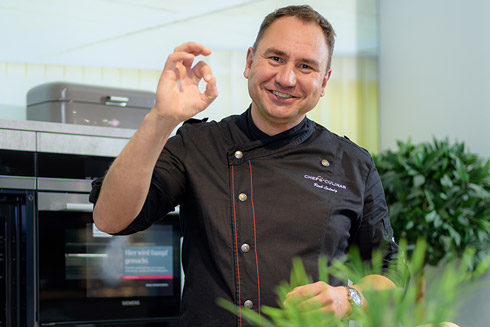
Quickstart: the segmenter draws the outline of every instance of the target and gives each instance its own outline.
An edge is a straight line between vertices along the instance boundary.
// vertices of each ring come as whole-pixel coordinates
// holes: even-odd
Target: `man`
[[[319,255],[326,255],[329,260],[343,257],[351,245],[358,245],[364,258],[369,259],[372,250],[384,246],[387,260],[396,250],[388,217],[382,186],[370,155],[348,140],[337,136],[306,118],[306,113],[314,108],[324,91],[331,74],[330,64],[334,42],[334,32],[329,22],[308,6],[292,6],[280,9],[265,18],[253,47],[248,50],[245,71],[252,103],[249,109],[241,115],[231,116],[219,122],[184,124],[175,137],[168,139],[173,129],[207,107],[217,97],[217,86],[210,67],[202,61],[193,66],[195,57],[212,53],[208,48],[196,43],[187,43],[180,46],[168,57],[158,85],[155,105],[106,175],[94,211],[94,219],[100,230],[112,233],[130,233],[145,229],[179,204],[184,237],[183,248],[183,265],[186,277],[181,308],[180,326],[243,326],[241,310],[237,317],[216,306],[216,298],[222,298],[260,312],[260,305],[277,306],[274,289],[282,281],[288,279],[293,256],[302,259],[309,274],[316,276]],[[351,310],[352,296],[362,296],[362,283],[349,289],[334,280],[331,286],[320,282],[296,288],[287,298],[297,297],[319,302],[324,308],[342,318]],[[380,276],[369,276],[362,282],[373,284],[389,285],[390,281]],[[208,83],[202,94],[197,87],[200,79]],[[100,185],[95,185],[94,194],[98,194]]]

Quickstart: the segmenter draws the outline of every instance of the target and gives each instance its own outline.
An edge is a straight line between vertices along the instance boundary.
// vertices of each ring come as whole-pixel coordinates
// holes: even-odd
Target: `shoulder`
[[[173,138],[177,139],[177,143],[178,145],[188,149],[208,149],[212,148],[216,150],[226,147],[241,135],[240,130],[236,123],[238,116],[235,115],[224,118],[219,121],[207,121],[207,119],[200,120],[194,119],[187,121],[178,129],[176,134]],[[174,141],[170,139],[168,143],[174,143]]]
[[[315,129],[315,133],[320,141],[326,142],[326,145],[333,150],[334,149],[337,154],[343,157],[347,156],[352,159],[360,160],[366,162],[372,162],[372,157],[370,153],[365,149],[355,143],[346,136],[340,136],[332,132],[320,124],[316,124]]]
[[[228,129],[232,126],[236,126],[236,121],[239,116],[237,115],[231,115],[219,121],[208,121],[208,118],[198,119],[192,118],[184,122],[180,128],[178,129],[177,134],[210,133],[219,132],[220,130],[224,130]]]

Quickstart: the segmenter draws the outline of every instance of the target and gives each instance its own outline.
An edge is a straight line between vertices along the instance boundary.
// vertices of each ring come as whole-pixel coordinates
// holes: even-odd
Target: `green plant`
[[[439,279],[431,286],[429,296],[424,303],[416,301],[418,287],[414,282],[404,283],[408,275],[416,275],[421,274],[425,259],[426,241],[418,240],[415,250],[409,259],[406,255],[406,242],[402,239],[398,259],[389,266],[388,273],[389,278],[405,286],[389,290],[363,290],[368,304],[368,310],[354,308],[350,318],[361,323],[362,327],[414,327],[423,324],[432,324],[436,327],[440,322],[451,320],[457,312],[458,304],[457,299],[461,300],[463,292],[469,292],[478,286],[474,280],[487,270],[490,263],[490,255],[486,256],[472,271],[470,268],[471,258],[474,254],[474,249],[466,249],[459,264],[452,262]],[[242,308],[242,315],[247,321],[256,326],[271,327],[325,327],[349,327],[349,320],[336,318],[333,314],[321,312],[315,305],[307,307],[298,303],[290,303],[284,304],[286,294],[297,286],[311,283],[311,279],[306,273],[300,260],[294,259],[290,283],[284,282],[277,289],[279,308],[274,308],[265,306],[261,307],[262,316],[250,309]],[[325,259],[320,257],[319,268],[319,279],[328,283],[329,274],[345,281],[350,280],[354,283],[369,274],[378,273],[382,270],[382,254],[374,253],[371,263],[363,262],[358,251],[352,251],[349,255],[349,260],[345,262],[335,261],[329,268]],[[232,303],[219,298],[218,305],[236,314],[238,308]]]
[[[413,251],[416,240],[421,237],[427,240],[427,250],[426,263],[436,266],[441,262],[461,257],[466,247],[475,248],[475,255],[469,266],[474,266],[490,250],[490,161],[485,162],[475,154],[469,153],[465,148],[464,143],[450,143],[447,139],[440,141],[434,139],[432,143],[427,142],[412,144],[410,140],[404,142],[398,141],[398,149],[394,151],[389,150],[373,156],[384,187],[395,239],[406,238],[409,245],[408,249]]]

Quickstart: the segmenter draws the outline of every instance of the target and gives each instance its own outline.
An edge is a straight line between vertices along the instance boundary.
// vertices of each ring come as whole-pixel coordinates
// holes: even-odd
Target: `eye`
[[[273,56],[269,58],[272,60],[278,62],[282,59],[279,58],[281,57]]]
[[[300,69],[305,70],[311,70],[314,69],[310,66],[306,64],[300,64],[299,67]]]

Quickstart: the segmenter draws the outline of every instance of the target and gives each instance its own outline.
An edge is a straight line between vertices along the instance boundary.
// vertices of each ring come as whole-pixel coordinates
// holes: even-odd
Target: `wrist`
[[[168,137],[172,132],[182,121],[169,117],[162,115],[155,110],[153,107],[152,109],[145,117],[142,124],[146,125],[146,128],[150,128],[154,129],[156,133],[160,134]]]

